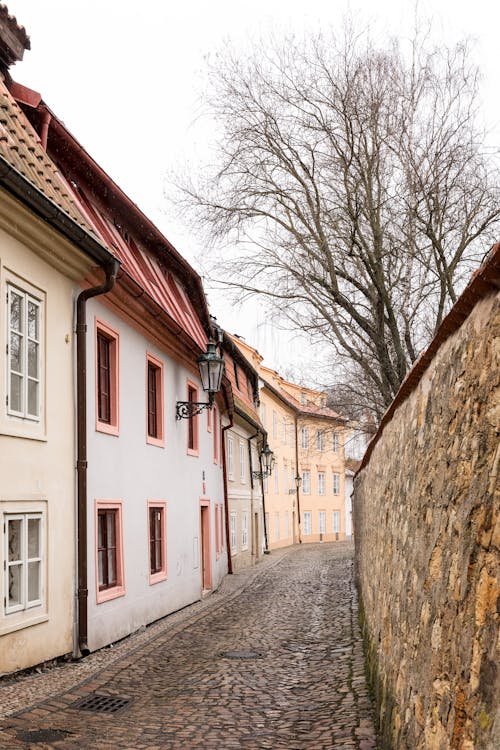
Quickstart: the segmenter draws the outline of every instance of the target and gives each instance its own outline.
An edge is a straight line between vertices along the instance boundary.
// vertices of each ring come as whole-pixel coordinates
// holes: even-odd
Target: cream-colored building
[[[326,407],[326,394],[285,380],[275,371],[263,366],[260,354],[245,342],[236,339],[238,346],[258,371],[260,378],[261,421],[268,434],[269,445],[274,454],[275,462],[272,474],[265,480],[265,518],[269,550],[297,543],[336,541],[346,539],[345,484],[345,459],[344,448],[347,432],[347,420]]]
[[[0,350],[3,356],[0,371],[0,514],[2,541],[0,548],[0,674],[22,669],[67,653],[73,650],[75,570],[75,489],[74,304],[79,282],[89,271],[112,257],[101,245],[70,198],[64,184],[3,80],[10,81],[5,65],[14,38],[21,56],[28,39],[14,19],[3,14],[0,20],[0,58],[4,65],[0,79],[3,137],[0,142],[0,292],[3,303],[0,307]]]

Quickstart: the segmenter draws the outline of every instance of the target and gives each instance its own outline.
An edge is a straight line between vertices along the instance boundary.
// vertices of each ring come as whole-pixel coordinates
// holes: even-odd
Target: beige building
[[[8,63],[20,59],[27,44],[26,33],[4,12],[0,16],[0,99],[4,137],[0,141],[0,292],[3,303],[0,307],[0,349],[3,361],[0,370],[0,516],[2,536],[0,547],[0,674],[22,669],[61,655],[73,650],[75,570],[75,491],[74,304],[78,282],[93,268],[113,257],[99,243],[69,195],[65,185],[9,90]]]
[[[261,421],[268,434],[268,441],[275,458],[273,473],[264,481],[265,497],[265,516],[269,550],[297,543],[336,541],[346,539],[345,486],[345,460],[344,447],[347,431],[347,420],[326,407],[326,394],[288,382],[276,372],[262,365],[262,358],[257,351],[241,340],[235,339],[241,350],[257,370],[260,378]]]

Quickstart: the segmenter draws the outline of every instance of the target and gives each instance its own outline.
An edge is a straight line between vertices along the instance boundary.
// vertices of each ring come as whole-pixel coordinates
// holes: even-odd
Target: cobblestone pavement
[[[262,750],[374,750],[377,746],[371,712],[372,708],[364,678],[363,654],[359,631],[351,544],[334,543],[304,546],[274,553],[255,569],[227,578],[220,590],[207,599],[122,642],[115,650],[107,649],[77,663],[64,665],[43,674],[0,685],[0,701],[4,717],[0,722],[0,749],[113,750],[188,750],[192,748]],[[96,713],[75,707],[76,702],[95,694],[130,699],[127,706],[115,714]]]

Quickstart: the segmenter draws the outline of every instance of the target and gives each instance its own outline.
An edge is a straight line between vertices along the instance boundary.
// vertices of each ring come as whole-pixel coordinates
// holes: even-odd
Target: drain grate
[[[42,729],[38,730],[17,731],[17,735],[18,739],[25,743],[34,744],[40,743],[57,742],[66,739],[71,733],[67,731],[54,729]]]
[[[73,708],[87,711],[110,714],[115,714],[123,710],[131,703],[131,699],[113,695],[106,695],[92,694],[79,700],[72,705]]]
[[[238,660],[248,660],[260,658],[262,657],[262,653],[252,650],[234,650],[232,651],[225,651],[220,654],[223,658],[233,659]]]

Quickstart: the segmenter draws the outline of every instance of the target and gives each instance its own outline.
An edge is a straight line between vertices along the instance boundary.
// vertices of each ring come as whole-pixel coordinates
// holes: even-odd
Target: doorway
[[[200,500],[200,514],[201,564],[202,590],[210,590],[212,585],[211,572],[210,536],[210,505],[208,500]]]

